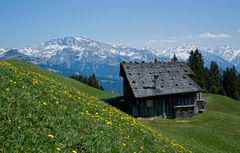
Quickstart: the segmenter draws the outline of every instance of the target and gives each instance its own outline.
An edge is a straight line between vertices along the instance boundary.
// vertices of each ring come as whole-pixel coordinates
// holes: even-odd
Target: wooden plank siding
[[[175,113],[174,106],[186,106],[195,105],[196,96],[197,95],[193,93],[191,94],[178,95],[164,96],[160,96],[148,98],[141,98],[137,99],[134,103],[131,104],[137,107],[137,114],[133,114],[135,115],[133,116],[146,117],[160,116],[164,118],[166,117],[169,118],[173,118],[175,117]],[[151,101],[153,102],[152,106],[148,106],[147,102],[149,101]]]

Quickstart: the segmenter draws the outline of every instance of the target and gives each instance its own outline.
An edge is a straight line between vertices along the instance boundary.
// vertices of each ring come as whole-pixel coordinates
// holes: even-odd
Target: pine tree
[[[210,67],[210,77],[209,84],[210,86],[209,91],[212,93],[221,94],[225,95],[223,94],[225,93],[223,88],[221,84],[221,74],[218,66],[216,62],[214,61],[212,61]]]
[[[190,67],[193,71],[194,73],[193,78],[195,82],[197,82],[200,86],[206,90],[208,90],[208,80],[209,76],[208,69],[207,70],[204,66],[204,63],[202,55],[198,50],[197,48],[195,51],[191,51],[190,54],[188,61],[189,68]]]
[[[104,90],[103,88],[98,81],[94,73],[88,77],[80,75],[75,74],[75,75],[69,77],[71,78],[81,82],[95,88],[102,90]]]
[[[174,53],[173,59],[172,57],[171,62],[177,62],[178,60],[178,59]]]
[[[100,85],[100,90],[104,91],[104,89],[102,85]]]
[[[98,84],[98,82],[94,73],[89,77],[89,85],[95,88],[100,88]]]
[[[226,93],[226,95],[232,98],[236,99],[240,99],[239,92],[239,81],[235,67],[231,67],[233,68],[226,68],[226,69],[223,74],[223,79],[222,81],[223,87]]]

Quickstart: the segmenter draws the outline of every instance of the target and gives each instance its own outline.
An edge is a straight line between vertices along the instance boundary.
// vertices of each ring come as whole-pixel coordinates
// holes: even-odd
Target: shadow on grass
[[[131,112],[129,107],[124,101],[124,97],[122,96],[117,96],[119,97],[115,97],[106,99],[101,99],[101,100],[110,105],[130,115],[131,115]]]

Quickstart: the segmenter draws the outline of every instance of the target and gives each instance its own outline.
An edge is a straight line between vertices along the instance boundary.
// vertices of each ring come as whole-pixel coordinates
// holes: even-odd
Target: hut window
[[[197,94],[197,99],[201,100],[202,98],[203,100],[202,93],[200,92],[198,93]]]
[[[202,92],[199,93],[200,99],[204,99],[203,98]]]
[[[146,100],[146,106],[148,107],[152,107],[153,105],[153,100]]]

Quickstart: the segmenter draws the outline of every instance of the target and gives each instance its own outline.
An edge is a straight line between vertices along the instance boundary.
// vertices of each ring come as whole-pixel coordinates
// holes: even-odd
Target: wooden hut
[[[128,105],[131,111],[131,114],[136,117],[148,117],[159,116],[165,118],[181,118],[190,117],[195,115],[199,112],[205,110],[204,105],[205,104],[202,95],[202,89],[189,77],[194,73],[185,63],[181,62],[155,62],[151,63],[139,62],[122,62],[120,66],[120,75],[123,79],[124,93],[124,100]]]

